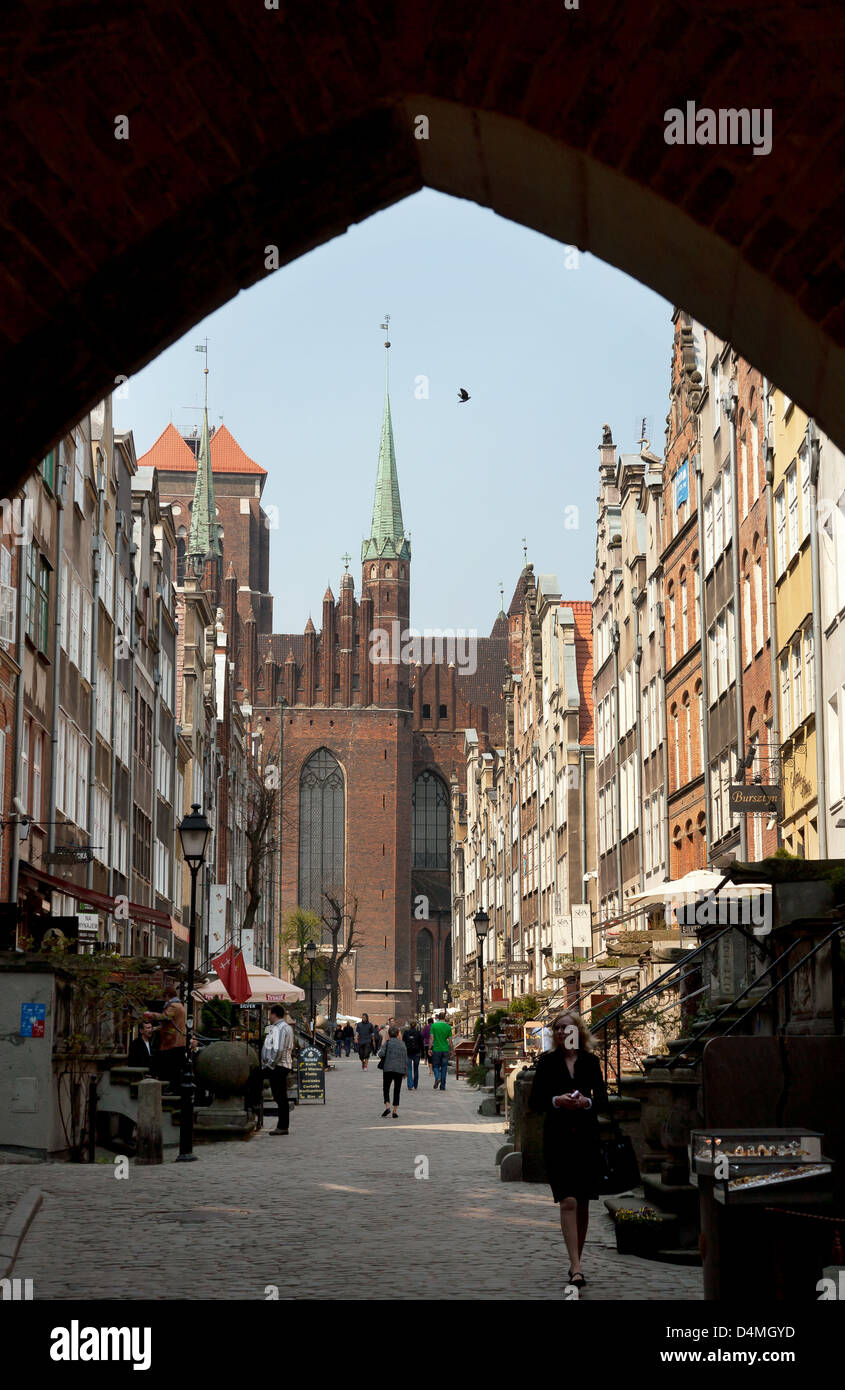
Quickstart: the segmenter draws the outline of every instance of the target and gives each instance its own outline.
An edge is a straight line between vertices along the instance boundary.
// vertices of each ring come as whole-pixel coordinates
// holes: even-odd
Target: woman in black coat
[[[589,1219],[589,1201],[599,1197],[600,1148],[597,1110],[607,1110],[608,1097],[599,1062],[592,1051],[592,1041],[586,1026],[575,1012],[557,1015],[552,1024],[552,1049],[539,1057],[529,1102],[531,1110],[544,1115],[544,1162],[554,1201],[559,1204],[561,1227],[571,1264],[569,1282],[579,1288],[586,1282],[581,1272],[581,1258]]]

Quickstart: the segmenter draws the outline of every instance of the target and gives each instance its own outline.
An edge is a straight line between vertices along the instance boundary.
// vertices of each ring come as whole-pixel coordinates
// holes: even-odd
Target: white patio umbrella
[[[643,905],[651,903],[657,904],[674,900],[705,895],[714,892],[724,878],[724,874],[718,871],[706,870],[692,870],[678,880],[664,882],[655,886],[643,893],[631,895],[624,903]],[[753,896],[771,892],[771,885],[761,884],[738,885],[727,883],[719,890],[718,897],[728,899]]]
[[[251,994],[246,1002],[260,1004],[297,1002],[306,999],[305,991],[294,984],[275,976],[268,971],[250,963],[246,968],[251,990]],[[207,982],[194,990],[194,996],[202,1001],[226,1000],[230,998],[221,981],[213,975]]]

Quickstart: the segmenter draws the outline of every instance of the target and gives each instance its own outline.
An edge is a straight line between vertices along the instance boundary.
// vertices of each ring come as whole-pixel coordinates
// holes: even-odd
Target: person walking
[[[410,1022],[402,1034],[402,1040],[406,1047],[408,1060],[407,1081],[407,1090],[418,1089],[419,1081],[419,1070],[420,1058],[423,1046],[422,1033],[414,1022]]]
[[[382,1119],[390,1114],[390,1095],[391,1083],[393,1087],[392,1118],[398,1118],[398,1108],[402,1082],[408,1068],[408,1054],[404,1042],[400,1040],[398,1027],[393,1023],[388,1030],[388,1038],[379,1049],[378,1055],[383,1061],[383,1096],[385,1107],[382,1113]]]
[[[374,1030],[373,1033],[372,1045],[374,1054],[378,1052],[382,1044],[383,1039],[381,1029],[377,1023],[373,1025]]]
[[[362,1069],[366,1070],[373,1043],[374,1028],[369,1019],[368,1014],[364,1013],[356,1029],[357,1051],[362,1064]]]
[[[275,1135],[287,1135],[289,1131],[289,1121],[288,1080],[293,1062],[292,1056],[294,1040],[293,1028],[285,1021],[285,1008],[281,1005],[272,1005],[270,1009],[271,1025],[266,1035],[261,1054],[262,1067],[268,1072],[272,1095],[277,1108],[277,1127],[268,1133]]]
[[[343,1043],[343,1029],[339,1022],[334,1030],[333,1036],[335,1048],[334,1054],[336,1058],[340,1058],[342,1053]]]
[[[452,1028],[445,1019],[445,1013],[441,1012],[431,1026],[431,1052],[434,1077],[434,1089],[446,1090],[446,1079],[452,1046]]]
[[[423,1049],[423,1054],[428,1064],[429,1071],[429,1075],[433,1075],[433,1066],[431,1054],[431,1027],[433,1019],[429,1017],[422,1029]]]
[[[344,1026],[342,1031],[345,1056],[349,1057],[355,1034],[351,1023],[347,1022]]]
[[[552,1024],[553,1048],[538,1057],[529,1103],[534,1112],[544,1115],[543,1143],[545,1167],[554,1202],[559,1205],[561,1230],[570,1260],[569,1283],[580,1289],[586,1282],[580,1267],[589,1219],[589,1201],[599,1197],[600,1151],[598,1111],[608,1109],[608,1096],[600,1064],[593,1051],[593,1040],[581,1017],[573,1010],[557,1015]]]
[[[154,1066],[154,1057],[152,1048],[153,1038],[153,1023],[145,1018],[139,1025],[137,1038],[131,1041],[128,1051],[127,1066],[132,1067],[144,1067],[152,1071]]]

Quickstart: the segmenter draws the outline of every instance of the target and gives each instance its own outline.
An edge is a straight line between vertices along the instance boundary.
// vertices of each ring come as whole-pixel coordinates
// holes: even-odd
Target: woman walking
[[[398,1108],[402,1082],[408,1070],[408,1055],[406,1047],[399,1037],[398,1027],[394,1024],[389,1027],[387,1041],[380,1047],[378,1055],[383,1059],[383,1096],[385,1107],[382,1113],[382,1119],[390,1114],[390,1088],[392,1082],[393,1088],[392,1114],[394,1118],[398,1118]]]
[[[607,1091],[599,1062],[593,1052],[592,1038],[579,1014],[571,1011],[556,1016],[552,1025],[552,1049],[539,1055],[529,1103],[531,1110],[544,1115],[544,1162],[554,1201],[559,1205],[561,1228],[570,1261],[569,1283],[580,1289],[586,1282],[581,1270],[581,1260],[589,1218],[589,1200],[598,1198],[600,1155],[598,1109],[606,1110],[608,1105]]]
[[[358,1055],[361,1061],[363,1070],[367,1069],[368,1060],[372,1050],[372,1043],[374,1030],[366,1012],[357,1026],[356,1033]]]
[[[423,1050],[423,1055],[428,1063],[429,1075],[433,1075],[433,1064],[431,1052],[431,1026],[434,1019],[429,1017],[422,1030]]]

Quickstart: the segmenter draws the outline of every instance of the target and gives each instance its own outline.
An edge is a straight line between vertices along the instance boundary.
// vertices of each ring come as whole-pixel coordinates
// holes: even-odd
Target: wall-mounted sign
[[[590,903],[582,903],[580,904],[572,904],[571,921],[572,935],[572,949],[590,949],[592,942],[592,908]]]
[[[78,936],[80,940],[96,940],[98,935],[99,927],[99,915],[95,913],[77,913],[77,924]]]
[[[530,961],[516,960],[507,964],[505,968],[505,974],[510,975],[520,975],[528,973],[531,969]]]
[[[66,846],[58,846],[53,851],[47,852],[43,855],[43,863],[48,864],[77,863],[93,861],[94,853],[90,847]]]
[[[749,813],[758,812],[767,812],[778,815],[780,808],[780,787],[751,783],[731,785],[729,789],[729,805],[730,811]]]
[[[681,506],[683,502],[687,501],[689,496],[689,465],[686,459],[675,474],[675,504],[676,510]]]
[[[20,1037],[45,1037],[46,1003],[22,1002],[21,1007]]]

